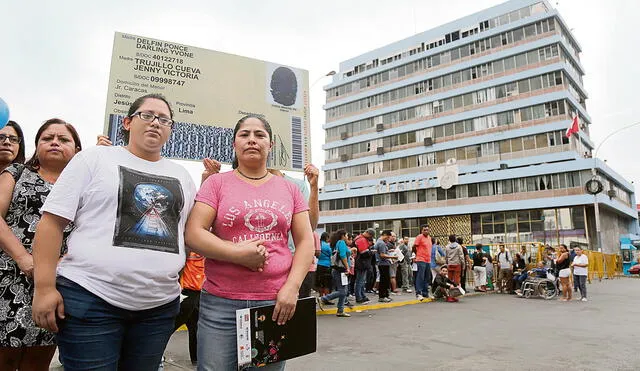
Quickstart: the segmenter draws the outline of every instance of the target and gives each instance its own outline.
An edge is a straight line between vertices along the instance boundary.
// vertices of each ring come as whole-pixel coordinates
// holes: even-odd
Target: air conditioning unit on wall
[[[384,124],[378,123],[380,124],[376,124],[376,131],[379,132],[383,131],[384,129]]]
[[[617,196],[616,190],[612,189],[611,189],[607,191],[607,195],[611,198],[613,198]]]
[[[340,135],[340,139],[343,140],[347,139],[348,137],[348,133],[346,132],[341,132]]]
[[[385,153],[384,148],[385,147],[377,147],[376,151],[377,155],[383,155]]]
[[[433,144],[433,139],[430,137],[425,137],[424,140],[424,146],[432,146]]]
[[[347,154],[341,154],[340,157],[340,161],[348,161],[350,158],[351,157]]]

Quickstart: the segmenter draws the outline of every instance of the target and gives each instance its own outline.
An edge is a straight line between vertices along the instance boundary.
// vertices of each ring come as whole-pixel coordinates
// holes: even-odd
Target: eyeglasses
[[[0,143],[4,143],[7,139],[13,144],[18,144],[21,142],[21,138],[17,136],[11,135],[0,134]]]
[[[173,125],[174,121],[171,119],[165,117],[157,116],[151,113],[145,112],[137,112],[130,116],[131,117],[135,116],[139,116],[141,120],[148,123],[152,123],[155,119],[158,119],[159,124],[163,125],[164,126],[170,127]]]

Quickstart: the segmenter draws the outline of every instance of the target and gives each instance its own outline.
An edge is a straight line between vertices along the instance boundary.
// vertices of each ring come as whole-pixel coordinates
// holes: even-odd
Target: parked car
[[[629,273],[632,274],[640,274],[640,264],[636,264],[629,269]]]

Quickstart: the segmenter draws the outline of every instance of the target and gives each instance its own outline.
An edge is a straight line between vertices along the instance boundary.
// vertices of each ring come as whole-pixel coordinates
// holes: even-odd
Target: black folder
[[[272,320],[275,305],[264,306],[237,310],[236,314],[238,355],[238,369],[242,370],[248,366],[259,367],[316,352],[317,340],[316,305],[314,297],[309,297],[298,300],[294,316],[284,325],[280,326]]]

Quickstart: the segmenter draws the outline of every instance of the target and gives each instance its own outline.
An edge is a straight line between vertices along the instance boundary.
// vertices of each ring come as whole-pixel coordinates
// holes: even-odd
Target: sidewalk
[[[345,306],[345,313],[353,312],[358,313],[371,310],[385,309],[399,307],[403,306],[428,303],[434,301],[435,299],[426,298],[421,301],[417,300],[414,293],[404,293],[404,292],[397,295],[391,295],[392,302],[386,303],[379,303],[377,294],[367,294],[371,301],[369,304],[363,305],[355,305],[352,307]],[[316,310],[317,315],[328,315],[330,314],[335,315],[337,311],[336,305],[323,305],[324,310],[319,308]],[[492,294],[492,290],[486,293],[477,292],[473,292],[471,287],[471,292],[467,291],[467,292],[462,299],[472,296]],[[354,298],[350,302],[355,303]],[[337,303],[337,299],[333,301]]]

